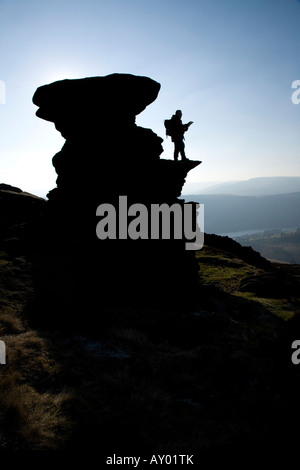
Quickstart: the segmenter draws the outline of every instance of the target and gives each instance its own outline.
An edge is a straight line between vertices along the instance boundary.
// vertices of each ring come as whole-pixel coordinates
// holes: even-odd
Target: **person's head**
[[[180,118],[182,117],[182,111],[181,110],[177,110],[175,113],[176,116]]]

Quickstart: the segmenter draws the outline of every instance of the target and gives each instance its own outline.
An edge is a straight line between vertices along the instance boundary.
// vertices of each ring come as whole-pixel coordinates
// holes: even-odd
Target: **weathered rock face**
[[[75,129],[82,131],[91,127],[99,134],[102,125],[111,128],[121,129],[134,123],[135,116],[139,114],[151,103],[156,99],[160,89],[160,84],[147,77],[141,77],[128,74],[114,74],[103,77],[94,77],[72,80],[63,80],[39,87],[33,97],[33,101],[39,108],[36,114],[41,118],[55,123],[56,127],[62,134],[66,138],[73,136]]]
[[[53,164],[57,173],[57,187],[48,193],[48,228],[49,238],[57,247],[69,245],[80,290],[85,289],[97,292],[104,304],[112,302],[112,294],[125,304],[136,299],[155,304],[178,304],[178,299],[187,300],[189,288],[197,280],[197,270],[193,252],[186,252],[184,240],[101,240],[95,237],[95,211],[100,204],[117,204],[119,196],[127,196],[128,204],[141,203],[149,207],[154,203],[177,204],[188,171],[200,162],[178,162],[160,159],[163,140],[152,131],[135,125],[135,117],[157,97],[161,85],[149,78],[123,74],[114,74],[104,77],[96,77],[74,80],[63,80],[38,88],[32,100],[38,107],[37,116],[53,122],[66,140],[61,150],[53,158]]]

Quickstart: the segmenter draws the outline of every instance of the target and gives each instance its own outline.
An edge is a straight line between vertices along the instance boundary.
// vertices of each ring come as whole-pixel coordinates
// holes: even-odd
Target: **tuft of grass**
[[[260,296],[256,296],[255,294],[248,292],[236,292],[236,296],[256,302],[267,309],[271,313],[286,321],[292,319],[295,315],[297,313],[294,305],[290,304],[292,303],[285,299],[276,299],[264,298]]]
[[[5,450],[55,450],[59,448],[59,443],[65,439],[65,433],[70,432],[70,426],[67,419],[62,413],[62,406],[64,402],[70,399],[70,395],[66,392],[57,394],[51,394],[48,392],[41,393],[34,389],[34,387],[21,383],[17,373],[1,376],[0,385],[0,419],[2,432],[0,435],[0,449]]]
[[[5,336],[8,334],[17,334],[23,332],[25,329],[24,325],[20,317],[21,316],[18,316],[14,310],[5,309],[4,311],[0,312],[0,333],[1,337]]]

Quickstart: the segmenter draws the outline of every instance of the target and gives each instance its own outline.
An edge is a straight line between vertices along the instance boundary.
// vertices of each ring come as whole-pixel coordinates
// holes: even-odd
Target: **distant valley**
[[[296,193],[265,196],[243,196],[221,195],[191,195],[183,197],[185,201],[194,201],[204,205],[205,215],[205,232],[220,234],[244,231],[275,229],[297,228],[300,227],[300,192]]]
[[[192,184],[193,189],[190,193],[199,195],[200,194],[222,194],[244,196],[257,196],[281,194],[300,192],[300,177],[296,176],[283,176],[281,177],[262,177],[252,178],[248,180],[223,182],[207,184],[203,182],[199,182],[199,191],[197,188],[197,183]],[[184,194],[189,194],[189,193],[184,187]]]
[[[300,230],[299,228],[295,230],[279,231],[273,230],[269,230],[259,233],[234,237],[235,240],[244,246],[251,246],[254,250],[259,252],[264,257],[270,260],[294,264],[300,264]]]
[[[300,177],[279,177],[277,178],[255,178],[251,180],[217,185],[206,189],[206,194],[195,194],[182,196],[185,201],[194,201],[204,205],[205,232],[231,236],[241,244],[251,246],[266,257],[292,263],[300,263],[300,241],[299,232],[295,232],[300,226]],[[293,229],[294,231],[285,232],[286,229]],[[278,193],[284,189],[287,193]],[[250,194],[256,191],[256,195]],[[275,194],[269,194],[272,190]],[[214,190],[215,194],[210,193]]]

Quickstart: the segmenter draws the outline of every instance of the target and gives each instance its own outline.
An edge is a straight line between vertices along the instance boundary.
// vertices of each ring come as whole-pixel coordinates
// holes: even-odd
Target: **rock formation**
[[[8,184],[1,183],[0,186],[0,242],[2,247],[8,252],[16,256],[22,256],[35,247],[32,247],[33,233],[27,228],[37,223],[45,210],[46,200],[39,197],[23,191],[19,188]]]
[[[33,101],[38,107],[37,116],[54,123],[56,128],[66,140],[61,150],[53,158],[53,164],[57,173],[57,187],[49,192],[47,206],[47,237],[55,252],[60,249],[71,260],[75,295],[81,293],[93,297],[93,304],[109,305],[118,301],[123,305],[142,303],[162,307],[187,304],[191,291],[197,283],[197,269],[194,252],[185,250],[185,240],[117,240],[113,239],[99,240],[95,234],[95,211],[100,204],[118,204],[119,196],[127,196],[129,204],[140,203],[148,207],[152,204],[177,203],[188,171],[198,165],[197,161],[177,162],[161,159],[163,140],[151,130],[137,126],[135,122],[136,116],[155,100],[160,90],[160,84],[149,78],[125,74],[114,74],[103,77],[95,77],[72,80],[64,80],[39,87],[34,94]]]

